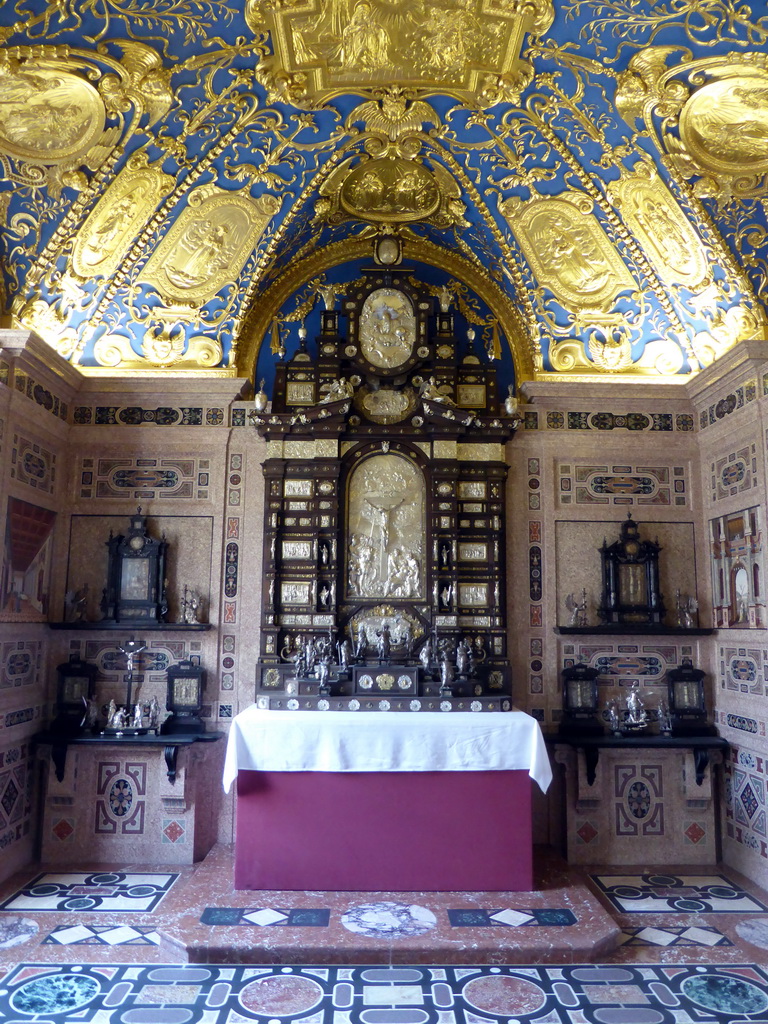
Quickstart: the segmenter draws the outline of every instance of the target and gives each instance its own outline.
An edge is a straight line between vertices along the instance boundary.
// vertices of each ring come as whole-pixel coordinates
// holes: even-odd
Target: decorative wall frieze
[[[221,407],[187,406],[164,406],[152,408],[146,408],[139,406],[88,406],[80,405],[74,408],[73,417],[74,424],[80,426],[135,426],[144,425],[167,426],[227,426],[224,411]]]
[[[629,432],[692,432],[696,428],[693,416],[687,413],[655,412],[642,412],[616,413],[608,411],[597,412],[565,410],[553,410],[543,411],[527,409],[523,413],[522,427],[527,430],[608,431],[625,430]]]

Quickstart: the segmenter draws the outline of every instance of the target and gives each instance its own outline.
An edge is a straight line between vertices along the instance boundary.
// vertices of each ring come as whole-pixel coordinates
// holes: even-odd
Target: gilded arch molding
[[[249,376],[255,367],[264,338],[270,329],[273,318],[290,296],[300,289],[312,278],[339,264],[371,256],[371,238],[365,238],[334,243],[312,253],[289,268],[255,301],[245,320],[235,354],[235,364],[238,376]],[[431,265],[452,275],[464,283],[482,299],[496,319],[510,347],[517,384],[535,377],[533,343],[519,314],[501,290],[475,265],[459,256],[424,240],[405,239],[403,248],[404,260],[412,259]]]

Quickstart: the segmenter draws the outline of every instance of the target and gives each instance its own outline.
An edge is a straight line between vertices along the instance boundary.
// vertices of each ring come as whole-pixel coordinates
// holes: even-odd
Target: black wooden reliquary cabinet
[[[256,683],[258,706],[277,709],[440,711],[510,710],[505,621],[505,446],[517,424],[516,417],[499,413],[495,369],[470,347],[459,356],[446,293],[440,303],[404,269],[376,269],[348,286],[342,312],[326,308],[315,358],[304,342],[289,362],[278,362],[271,410],[254,411],[250,418],[266,441],[262,641]]]

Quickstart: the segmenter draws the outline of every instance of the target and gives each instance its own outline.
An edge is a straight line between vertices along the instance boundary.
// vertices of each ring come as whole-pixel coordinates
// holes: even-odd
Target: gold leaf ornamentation
[[[520,56],[526,36],[539,36],[549,28],[555,15],[552,0],[429,0],[422,8],[407,0],[278,0],[249,0],[246,11],[250,27],[255,31],[269,30],[275,54],[266,71],[275,90],[290,89],[295,103],[297,88],[305,89],[305,102],[316,106],[341,93],[369,93],[394,81],[407,88],[418,88],[420,92],[447,93],[477,106],[509,98],[530,75],[530,67]]]
[[[642,163],[635,172],[624,171],[619,181],[610,186],[609,193],[628,227],[637,237],[660,277],[668,286],[682,285],[692,291],[703,289],[711,283],[711,272],[701,241],[666,186],[654,171]]]
[[[102,135],[105,123],[105,108],[97,90],[88,82],[76,75],[43,63],[19,63],[6,60],[0,62],[0,150],[12,157],[43,165],[71,164],[86,154]]]

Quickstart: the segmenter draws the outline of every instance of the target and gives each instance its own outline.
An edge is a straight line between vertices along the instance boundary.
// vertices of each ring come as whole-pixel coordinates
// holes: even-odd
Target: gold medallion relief
[[[680,133],[685,146],[698,164],[706,170],[736,174],[768,172],[768,73],[755,71],[745,66],[741,75],[734,75],[735,68],[730,70],[729,76],[711,82],[696,91],[684,106],[680,117]]]
[[[345,179],[340,192],[340,206],[350,215],[373,221],[386,222],[390,221],[405,222],[427,218],[436,210],[440,201],[440,193],[432,176],[421,164],[402,159],[376,159],[364,163],[353,169]]]

